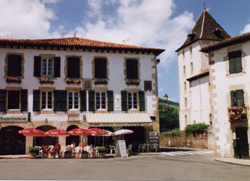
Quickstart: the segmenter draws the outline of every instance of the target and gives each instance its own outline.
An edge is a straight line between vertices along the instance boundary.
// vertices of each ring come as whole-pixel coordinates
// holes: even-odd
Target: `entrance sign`
[[[158,135],[157,131],[149,131],[149,139],[158,139]]]
[[[0,122],[24,122],[28,121],[27,117],[20,116],[18,117],[10,117],[0,116]]]
[[[120,157],[125,158],[123,157],[128,157],[128,154],[127,153],[125,140],[118,140],[116,147],[116,150],[115,157]]]

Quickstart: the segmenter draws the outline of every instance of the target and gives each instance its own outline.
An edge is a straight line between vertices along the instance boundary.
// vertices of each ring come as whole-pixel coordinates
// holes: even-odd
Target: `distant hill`
[[[178,108],[179,110],[179,103],[171,101],[167,100],[169,101],[167,101],[161,98],[159,98],[159,104],[162,104],[160,103],[168,105],[171,107]]]

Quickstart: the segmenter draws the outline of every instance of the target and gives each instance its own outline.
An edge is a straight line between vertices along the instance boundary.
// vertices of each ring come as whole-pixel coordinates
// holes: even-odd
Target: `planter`
[[[131,152],[132,151],[127,149],[128,158],[129,156],[130,158],[131,153]]]
[[[65,152],[64,154],[64,158],[71,158],[71,153],[69,152]]]
[[[9,83],[21,83],[21,80],[14,80],[6,79],[6,82]]]
[[[53,84],[55,82],[53,81],[40,81],[42,80],[38,81],[41,83],[39,84]]]
[[[37,155],[37,153],[36,152],[32,152],[31,154],[30,152],[30,157],[31,159],[35,159]]]
[[[81,158],[88,158],[88,153],[84,152],[83,154],[82,152]]]
[[[48,155],[49,160],[50,159],[54,159],[55,157],[55,152],[49,152]]]
[[[101,158],[105,158],[105,152],[99,152],[99,157]]]
[[[139,85],[141,83],[137,82],[139,83],[130,83],[126,82],[127,85]]]
[[[67,84],[80,84],[82,82],[80,81],[76,83],[73,81],[66,81]]]
[[[109,83],[107,82],[94,82],[95,86],[97,84],[101,84],[106,85]]]

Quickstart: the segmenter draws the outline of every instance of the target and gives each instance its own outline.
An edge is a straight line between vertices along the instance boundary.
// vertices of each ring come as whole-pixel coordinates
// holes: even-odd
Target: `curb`
[[[239,163],[237,162],[230,161],[222,160],[218,158],[213,158],[214,160],[219,162],[231,164],[236,165],[245,166],[250,167],[250,164]]]

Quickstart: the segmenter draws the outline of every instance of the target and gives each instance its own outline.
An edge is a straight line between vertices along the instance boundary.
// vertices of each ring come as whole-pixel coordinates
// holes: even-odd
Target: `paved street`
[[[97,158],[91,159],[1,159],[0,162],[1,167],[0,172],[0,179],[4,180],[7,179],[18,180],[27,179],[32,180],[41,179],[48,180],[52,179],[59,180],[63,179],[70,180],[78,179],[81,180],[249,180],[250,176],[250,167],[233,165],[214,161],[212,158],[214,154],[197,151],[201,154],[181,154],[169,155],[165,154],[159,155],[133,156],[126,158],[109,158],[101,159]],[[172,153],[177,152],[175,149]]]

